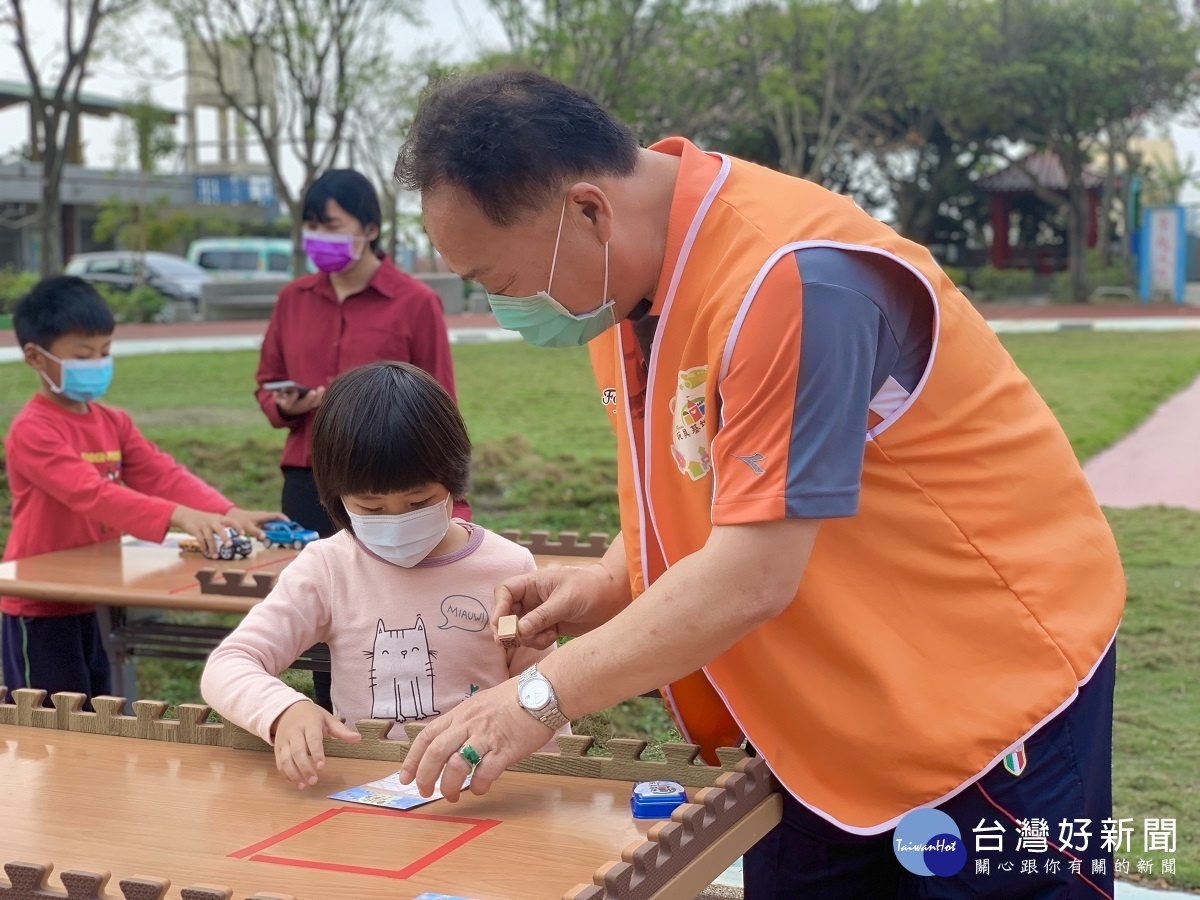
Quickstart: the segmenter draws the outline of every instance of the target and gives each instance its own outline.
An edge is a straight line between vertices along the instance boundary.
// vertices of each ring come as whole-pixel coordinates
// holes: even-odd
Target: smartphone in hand
[[[263,389],[274,391],[292,390],[296,391],[299,396],[303,396],[310,392],[310,388],[292,380],[268,381],[262,385]]]

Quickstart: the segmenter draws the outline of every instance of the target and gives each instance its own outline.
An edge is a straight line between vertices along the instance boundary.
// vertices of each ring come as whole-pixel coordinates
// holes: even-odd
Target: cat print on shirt
[[[414,627],[392,630],[387,629],[381,618],[378,623],[373,650],[364,654],[372,660],[371,681],[373,700],[372,717],[379,719],[389,719],[401,722],[409,720],[419,721],[439,714],[434,701],[434,676],[432,664],[437,652],[429,649],[423,619],[418,615]]]

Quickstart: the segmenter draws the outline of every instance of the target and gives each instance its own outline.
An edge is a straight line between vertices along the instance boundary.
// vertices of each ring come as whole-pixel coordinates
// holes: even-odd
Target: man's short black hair
[[[325,223],[327,201],[332,199],[359,222],[365,228],[372,224],[381,229],[381,209],[376,191],[368,179],[354,169],[330,169],[316,179],[305,194],[301,218],[304,223],[318,222]],[[373,251],[378,251],[379,234],[370,244]]]
[[[464,496],[468,488],[471,448],[465,424],[453,399],[431,375],[412,364],[401,362],[379,362],[347,371],[332,381],[316,413],[311,440],[312,469],[320,499],[335,526],[350,530],[350,522],[341,499],[344,495],[379,494],[413,490],[431,484],[443,484],[456,499]]]
[[[32,343],[45,349],[63,335],[76,334],[89,337],[111,335],[115,328],[115,320],[106,302],[91,284],[76,276],[58,276],[45,279],[37,283],[28,294],[17,302],[13,312],[13,324],[19,346]]]
[[[500,226],[512,225],[528,212],[540,210],[571,182],[601,175],[624,176],[632,174],[637,164],[639,146],[631,131],[587,95],[534,71],[503,71],[444,80],[432,85],[422,98],[409,134],[399,153],[394,178],[408,189],[423,191],[447,183],[465,190],[476,200],[489,220]]]

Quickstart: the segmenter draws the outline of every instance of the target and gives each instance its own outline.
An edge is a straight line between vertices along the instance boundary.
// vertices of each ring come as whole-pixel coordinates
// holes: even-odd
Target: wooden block
[[[0,724],[5,725],[13,725],[17,724],[17,709],[8,696],[8,689],[4,686],[0,686]]]
[[[497,629],[497,634],[500,645],[506,648],[514,649],[520,647],[520,642],[518,636],[518,625],[519,621],[518,616],[514,615],[501,616],[498,622]]]
[[[147,878],[143,876],[136,876],[131,878],[123,879],[118,883],[124,900],[163,900],[171,882],[157,879]]]
[[[557,536],[559,540],[552,540],[548,532],[542,531],[534,531],[527,537],[522,536],[521,531],[509,529],[501,532],[501,536],[525,547],[535,555],[579,556],[584,557],[602,557],[607,551],[610,541],[609,535],[601,533],[590,533],[585,541],[581,541],[578,534],[573,532],[562,532]]]
[[[135,717],[134,726],[136,737],[151,740],[171,740],[171,733],[166,729],[167,722],[163,719],[168,705],[164,701],[138,700],[133,703]]]
[[[86,701],[86,695],[77,693],[62,692],[54,694],[51,698],[51,702],[56,711],[55,730],[71,730],[71,724],[74,716],[82,712],[83,705]]]
[[[181,900],[230,900],[233,894],[231,889],[217,886],[195,885],[182,889],[181,894]]]
[[[51,864],[38,864],[22,862],[9,862],[4,865],[4,870],[8,880],[8,885],[0,885],[0,898],[7,900],[39,900],[46,897],[54,897],[55,893],[48,892],[44,884],[52,869]]]
[[[234,596],[265,598],[274,587],[278,577],[278,573],[267,573],[259,572],[251,573],[251,579],[247,581],[247,572],[234,569],[223,570],[222,579],[217,579],[217,570],[213,568],[204,568],[196,572],[195,576],[202,594],[214,594]]]
[[[103,891],[111,876],[108,872],[100,873],[93,873],[68,870],[60,873],[60,879],[67,892],[66,896],[72,900],[96,900],[110,896]]]
[[[201,704],[178,704],[175,711],[179,721],[177,740],[182,743],[215,746],[221,746],[221,724],[207,722],[212,708]]]

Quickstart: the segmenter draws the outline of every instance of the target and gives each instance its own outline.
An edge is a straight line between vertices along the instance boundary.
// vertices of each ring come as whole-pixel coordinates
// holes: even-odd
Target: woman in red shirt
[[[455,391],[448,335],[439,298],[430,288],[399,270],[379,249],[381,213],[377,195],[369,181],[356,170],[328,170],[306,192],[303,210],[305,252],[320,271],[297,278],[282,289],[264,338],[256,379],[258,403],[273,426],[288,429],[281,465],[284,477],[281,510],[293,520],[327,538],[338,530],[319,501],[311,470],[310,439],[313,418],[329,382],[341,372],[382,360],[410,362],[431,373],[454,398]],[[329,709],[328,674],[313,673],[319,703]],[[458,502],[454,514],[469,519],[470,506]],[[288,380],[298,386],[271,390],[266,385]]]

